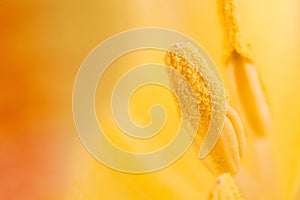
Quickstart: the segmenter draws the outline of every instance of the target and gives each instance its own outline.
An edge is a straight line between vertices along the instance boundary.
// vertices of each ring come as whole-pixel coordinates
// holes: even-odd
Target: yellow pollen
[[[211,115],[211,102],[212,104],[210,93],[207,82],[197,69],[197,66],[192,65],[191,63],[182,56],[180,56],[173,52],[168,51],[165,56],[165,64],[174,70],[182,75],[189,83],[197,100],[198,107],[200,116],[199,125],[197,134],[196,139],[203,139],[208,129],[210,121]],[[180,93],[185,93],[185,89],[176,80],[172,80],[172,77],[170,77],[171,82],[172,85],[179,96],[185,96]],[[188,105],[182,105],[182,109],[188,112]],[[177,102],[177,108],[180,112],[180,108]],[[194,125],[198,125],[199,124],[195,124],[191,123]],[[172,75],[169,73],[170,76]]]

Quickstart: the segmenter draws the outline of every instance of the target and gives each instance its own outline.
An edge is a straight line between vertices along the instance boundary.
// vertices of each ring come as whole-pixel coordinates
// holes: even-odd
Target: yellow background
[[[185,1],[173,0],[157,1],[126,0],[94,1],[39,1],[35,0],[23,1],[0,1],[0,161],[0,199],[91,199],[205,199],[216,178],[205,168],[197,158],[196,151],[192,148],[175,164],[156,173],[137,175],[124,174],[112,170],[100,164],[90,156],[80,143],[72,119],[72,90],[77,71],[82,61],[97,44],[115,34],[129,29],[154,26],[173,29],[192,37],[207,50],[219,69],[226,84],[226,79],[222,62],[222,51],[223,39],[216,1],[192,0]],[[300,3],[296,0],[272,0],[260,1],[240,0],[241,25],[252,45],[255,60],[264,85],[272,116],[273,126],[272,132],[268,137],[276,166],[268,166],[278,168],[279,185],[283,190],[284,197],[289,198],[293,192],[299,172],[300,140],[300,117],[299,94],[300,80]],[[167,106],[169,116],[168,123],[176,123],[177,118],[174,111],[174,104],[166,91],[155,88],[145,88],[136,94],[131,110],[138,123],[148,123],[146,111],[155,100]],[[160,142],[171,138],[174,127],[169,125],[162,136],[137,147],[132,144],[139,144],[119,134],[109,118],[103,117],[104,124],[111,135],[111,139],[119,145],[143,151],[152,150],[160,146]],[[143,57],[137,53],[116,63],[113,80],[117,80],[119,74],[137,63],[160,58],[159,52],[148,52],[149,56]],[[110,109],[101,101],[101,92],[109,91],[113,82],[108,79],[106,88],[99,88],[96,99],[100,114],[102,109],[107,113]],[[146,98],[150,91],[157,94],[158,99]]]

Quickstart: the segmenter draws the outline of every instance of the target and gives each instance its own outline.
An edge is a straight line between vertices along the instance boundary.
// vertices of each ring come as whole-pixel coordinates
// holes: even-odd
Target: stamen
[[[209,86],[213,80],[210,79],[210,76],[206,76],[205,72],[202,68],[201,64],[203,60],[191,62],[185,58],[191,53],[196,55],[198,59],[202,58],[199,52],[194,50],[194,46],[182,44],[178,44],[175,46],[170,48],[165,57],[165,64],[170,67],[170,69],[177,71],[189,82],[196,97],[200,116],[199,124],[194,123],[198,123],[198,119],[189,123],[195,126],[199,125],[196,137],[195,142],[198,151],[199,150],[208,130],[210,122],[212,110],[212,106],[211,94]],[[243,129],[240,120],[236,119],[237,115],[232,115],[232,109],[229,114],[234,122],[232,125],[230,118],[226,118],[224,127],[220,137],[215,146],[204,161],[207,167],[214,173],[218,175],[225,172],[233,174],[237,173],[239,171],[240,163],[240,156],[244,148]],[[173,88],[178,97],[189,98],[186,94],[186,88],[181,85],[176,78],[169,73],[170,86]],[[183,101],[182,109],[186,112],[183,113],[191,113],[190,108],[189,101]],[[176,109],[181,110],[179,104]],[[243,142],[240,147],[239,142]],[[181,116],[187,118],[189,116]]]
[[[235,50],[239,55],[240,55],[246,59],[251,62],[253,61],[253,57],[252,53],[250,49],[250,45],[246,40],[241,30],[240,26],[239,17],[240,19],[237,0],[218,0],[219,7],[220,13],[220,19],[222,24],[224,28],[225,40],[225,45],[224,43],[225,49],[224,55],[225,57],[226,62],[231,55]]]
[[[203,139],[208,129],[211,116],[211,99],[210,94],[207,83],[204,78],[200,73],[195,66],[194,66],[182,56],[180,56],[175,53],[171,51],[168,51],[165,56],[165,64],[171,68],[171,69],[176,71],[180,73],[190,84],[190,85],[193,90],[194,94],[197,99],[200,117],[199,123],[199,127],[197,136],[201,138],[197,139]],[[185,89],[172,77],[172,73],[169,73],[171,87],[173,87],[178,96],[185,96]],[[183,109],[190,105],[182,105]],[[181,110],[178,104],[177,106],[179,112]],[[194,122],[191,124],[198,125]]]
[[[230,199],[239,200],[243,200],[239,191],[233,179],[230,174],[221,174],[217,179],[216,184],[209,195],[208,200],[226,200]]]
[[[268,107],[263,89],[256,66],[254,64],[252,52],[250,48],[250,45],[242,34],[240,24],[237,0],[219,0],[220,14],[223,24],[225,43],[224,47],[225,51],[225,59],[226,70],[228,77],[229,87],[234,105],[242,119],[242,120],[247,132],[252,135],[263,136],[267,134],[269,130],[270,122],[269,108]]]

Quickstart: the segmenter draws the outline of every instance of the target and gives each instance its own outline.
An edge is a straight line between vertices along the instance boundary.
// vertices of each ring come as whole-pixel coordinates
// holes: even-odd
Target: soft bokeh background
[[[226,83],[222,61],[222,33],[216,1],[195,0],[181,1],[177,0],[153,1],[128,0],[92,1],[73,1],[46,1],[30,0],[26,1],[0,0],[0,199],[154,199],[202,199],[206,197],[215,180],[213,175],[208,172],[197,158],[195,151],[191,149],[173,165],[155,173],[140,175],[123,174],[112,170],[100,164],[92,158],[82,146],[77,136],[72,117],[72,90],[77,71],[82,61],[98,43],[115,34],[129,29],[152,26],[174,29],[194,38],[205,48],[217,65]],[[241,0],[240,4],[242,25],[252,46],[256,62],[265,87],[273,118],[273,132],[268,136],[276,167],[281,181],[277,183],[283,190],[284,197],[289,198],[299,181],[300,131],[299,78],[300,72],[300,3],[296,0],[275,0],[259,1]],[[117,77],[135,65],[148,61],[152,58],[159,60],[161,55],[157,52],[148,52],[147,56],[137,52],[114,63],[111,70],[103,77],[104,86],[97,91],[97,113],[109,133],[109,137],[119,145],[132,150],[141,151],[153,150],[160,145],[160,141],[166,141],[172,137],[171,133],[177,121],[173,103],[168,92],[159,88],[145,88],[135,95],[135,103],[131,104],[132,114],[138,123],[145,124],[149,121],[146,112],[151,104],[158,101],[165,105],[170,117],[162,135],[156,140],[139,143],[120,134],[111,120],[111,114],[101,115],[110,111],[103,99],[103,95],[109,95],[109,91]]]

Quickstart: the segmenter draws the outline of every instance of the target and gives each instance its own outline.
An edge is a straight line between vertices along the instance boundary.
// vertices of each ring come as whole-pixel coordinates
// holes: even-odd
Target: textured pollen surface
[[[169,49],[165,56],[165,63],[168,67],[167,73],[168,72],[170,88],[174,91],[177,104],[177,108],[181,115],[182,123],[186,130],[186,133],[191,133],[191,130],[197,130],[197,134],[195,138],[195,147],[199,150],[203,143],[204,139],[209,133],[211,127],[211,123],[218,117],[223,117],[221,110],[223,101],[225,102],[225,94],[224,97],[220,94],[222,87],[218,87],[216,84],[216,80],[211,71],[206,60],[198,50],[189,43],[177,43]],[[222,129],[215,129],[209,134],[221,134],[217,140],[213,148],[209,153],[207,157],[203,160],[206,165],[213,173],[220,174],[226,172],[234,174],[238,171],[240,162],[239,159],[238,146],[234,128],[228,119],[224,116],[226,122]],[[223,121],[217,121],[218,125]],[[217,115],[213,114],[218,111]],[[194,115],[196,111],[198,115]],[[181,80],[186,78],[186,81]]]
[[[253,56],[250,47],[250,45],[243,36],[240,26],[239,21],[239,16],[237,4],[237,0],[219,0],[218,2],[220,9],[221,13],[220,14],[222,23],[225,28],[226,39],[225,42],[225,55],[224,55],[226,60],[234,52],[247,59],[248,61],[253,62]]]
[[[170,48],[170,50],[166,53],[165,58],[165,64],[171,68],[168,71],[170,82],[170,87],[174,90],[177,95],[177,98],[181,98],[182,117],[186,119],[191,117],[195,111],[193,105],[196,103],[198,106],[200,119],[189,119],[193,127],[198,127],[197,135],[195,140],[203,140],[204,137],[208,129],[212,112],[211,107],[212,102],[208,85],[206,80],[201,72],[201,66],[190,63],[195,59],[200,59],[198,58],[194,58],[198,52],[193,52],[193,49],[180,47],[176,46]],[[190,91],[190,88],[183,85],[182,81],[178,81],[178,77],[171,71],[174,70],[182,75],[188,82],[193,91]],[[192,94],[196,96],[197,102],[192,102],[192,99],[188,97]],[[177,108],[180,112],[180,107],[177,103]],[[188,59],[185,58],[188,57]]]

